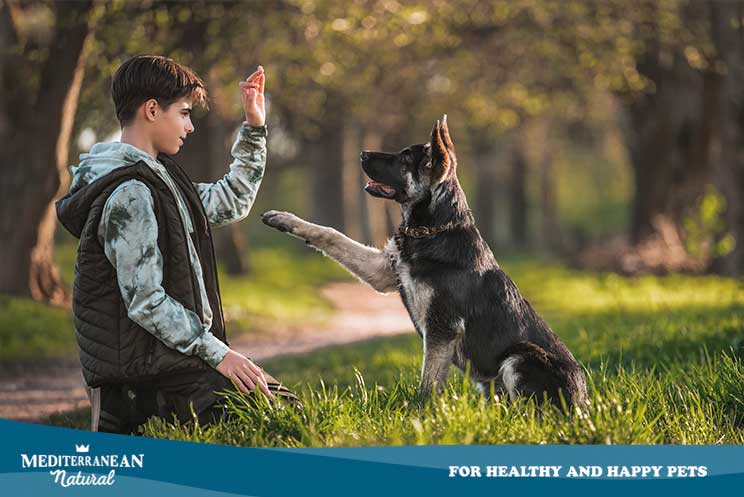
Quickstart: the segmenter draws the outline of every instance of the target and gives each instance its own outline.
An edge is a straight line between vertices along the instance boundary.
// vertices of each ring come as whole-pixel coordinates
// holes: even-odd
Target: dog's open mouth
[[[365,187],[365,191],[369,193],[374,196],[385,198],[393,198],[396,193],[395,189],[387,185],[377,182],[373,181],[369,181]]]

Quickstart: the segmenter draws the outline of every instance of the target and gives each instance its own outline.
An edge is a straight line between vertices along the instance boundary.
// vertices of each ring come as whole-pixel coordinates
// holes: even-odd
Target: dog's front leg
[[[276,211],[268,211],[262,215],[261,220],[267,225],[301,239],[342,265],[353,274],[379,292],[387,292],[397,289],[397,279],[389,259],[382,251],[359,243],[349,238],[332,228],[318,225],[306,221],[291,213]]]
[[[425,395],[429,395],[435,391],[440,392],[444,389],[449,371],[454,359],[456,339],[448,337],[434,336],[430,333],[424,334],[424,353],[420,387],[420,392]]]

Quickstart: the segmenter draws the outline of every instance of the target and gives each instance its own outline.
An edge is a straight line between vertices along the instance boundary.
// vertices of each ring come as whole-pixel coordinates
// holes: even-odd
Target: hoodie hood
[[[76,166],[70,166],[72,177],[70,192],[72,193],[117,169],[130,166],[140,161],[151,162],[156,162],[152,156],[132,145],[119,142],[102,142],[94,145],[89,152],[80,155],[80,163]]]
[[[149,154],[131,145],[118,142],[96,143],[88,153],[80,154],[80,164],[71,167],[72,180],[70,192],[56,203],[57,216],[64,227],[76,238],[80,238],[84,226],[93,203],[106,188],[113,183],[119,183],[133,176],[141,177],[142,169],[149,170],[153,164],[158,164]]]

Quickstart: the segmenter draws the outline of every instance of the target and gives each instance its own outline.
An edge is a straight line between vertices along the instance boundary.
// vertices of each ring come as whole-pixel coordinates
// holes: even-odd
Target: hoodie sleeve
[[[230,348],[204,328],[197,314],[185,307],[166,293],[162,285],[163,275],[163,259],[157,243],[158,228],[152,195],[145,184],[135,179],[122,184],[111,194],[104,207],[98,233],[107,258],[116,269],[118,284],[128,312],[128,317],[168,346],[185,354],[198,356],[214,367],[220,363]]]
[[[233,161],[229,167],[229,173],[215,183],[194,183],[205,209],[210,225],[214,227],[224,226],[244,219],[248,214],[255,200],[264,172],[266,161],[266,142],[267,130],[266,126],[253,127],[244,122],[239,131],[238,137],[231,150]]]

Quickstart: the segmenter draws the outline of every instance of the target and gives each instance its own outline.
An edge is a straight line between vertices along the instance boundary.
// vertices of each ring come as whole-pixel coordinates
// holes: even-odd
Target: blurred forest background
[[[55,264],[55,248],[74,243],[57,225],[52,202],[68,191],[70,166],[97,141],[117,140],[119,130],[109,92],[112,72],[128,57],[142,53],[163,54],[194,68],[208,84],[211,110],[194,113],[196,130],[177,157],[196,181],[214,181],[226,172],[230,147],[242,117],[238,85],[259,63],[267,69],[269,150],[266,176],[250,220],[218,231],[220,260],[227,274],[250,274],[249,252],[284,241],[258,222],[258,213],[270,208],[291,210],[315,222],[334,226],[365,243],[381,245],[399,223],[399,207],[365,195],[357,154],[363,149],[392,151],[426,140],[434,121],[446,113],[458,152],[459,174],[480,229],[496,254],[530,252],[560,257],[581,268],[624,273],[710,272],[738,276],[744,271],[744,3],[735,1],[633,0],[576,1],[520,0],[503,1],[289,0],[238,2],[71,1],[37,2],[2,0],[0,4],[0,241],[0,292],[63,305],[69,303],[69,283]]]

